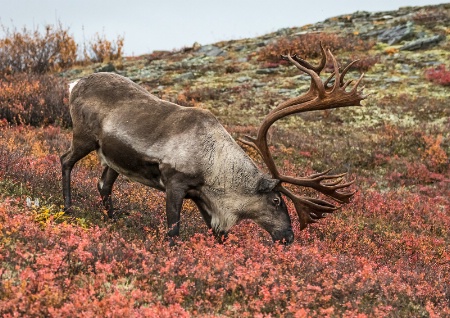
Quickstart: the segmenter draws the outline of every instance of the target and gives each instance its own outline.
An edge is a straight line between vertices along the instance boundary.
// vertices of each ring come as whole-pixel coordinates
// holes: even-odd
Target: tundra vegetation
[[[363,12],[337,17],[312,25],[285,29],[256,38],[222,42],[204,46],[198,45],[168,52],[154,52],[145,56],[83,62],[53,64],[42,72],[31,67],[15,69],[4,53],[24,49],[13,45],[37,45],[47,33],[17,32],[37,42],[11,41],[9,32],[0,42],[0,310],[2,316],[144,316],[172,317],[209,316],[262,317],[444,317],[450,315],[450,110],[449,106],[450,5],[444,5],[370,14]],[[126,76],[161,98],[187,106],[209,109],[235,138],[256,134],[257,125],[272,108],[310,87],[308,78],[275,58],[286,49],[298,50],[300,56],[318,63],[320,51],[316,50],[319,40],[330,47],[343,65],[354,58],[361,58],[348,75],[356,79],[365,71],[364,83],[369,94],[364,106],[307,113],[281,120],[269,132],[271,154],[284,175],[309,175],[330,167],[344,167],[356,182],[352,187],[357,191],[350,204],[320,222],[301,231],[294,207],[287,201],[295,237],[294,243],[287,247],[273,244],[269,234],[250,221],[234,226],[225,244],[217,244],[193,203],[186,201],[182,209],[181,236],[175,248],[167,246],[164,194],[120,177],[115,185],[114,197],[119,214],[117,222],[105,222],[102,203],[95,188],[101,174],[101,167],[94,153],[88,156],[73,169],[73,195],[76,212],[71,216],[63,214],[59,155],[68,148],[71,138],[67,85],[72,80],[99,70],[111,70]],[[264,169],[263,162],[255,150],[242,144],[250,156]],[[415,41],[430,43],[412,51],[403,48]],[[62,47],[72,47],[70,33],[61,28],[67,42]],[[45,48],[33,46],[37,53]],[[304,195],[314,195],[306,189]]]

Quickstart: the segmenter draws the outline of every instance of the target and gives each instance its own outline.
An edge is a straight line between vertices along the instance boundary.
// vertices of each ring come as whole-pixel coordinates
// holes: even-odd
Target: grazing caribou
[[[64,205],[66,213],[71,213],[71,196],[70,181],[72,169],[76,162],[96,150],[104,168],[98,187],[105,208],[109,217],[113,217],[113,207],[111,199],[112,187],[119,174],[146,185],[166,192],[166,209],[169,239],[179,235],[180,210],[184,199],[188,198],[194,201],[207,225],[216,236],[226,235],[227,231],[240,220],[251,219],[268,232],[273,240],[289,244],[294,240],[290,217],[282,195],[292,200],[299,217],[301,229],[336,210],[338,206],[320,199],[298,196],[283,186],[284,183],[313,188],[340,203],[348,203],[354,192],[347,190],[353,182],[343,182],[344,174],[329,175],[330,170],[306,177],[296,178],[279,174],[267,144],[267,133],[272,124],[280,118],[296,113],[357,105],[366,97],[358,87],[363,75],[358,79],[352,88],[347,89],[351,81],[344,82],[344,76],[355,61],[348,64],[341,72],[335,59],[331,52],[326,52],[321,44],[322,57],[320,65],[316,67],[295,55],[288,54],[282,57],[310,76],[312,81],[309,90],[301,96],[287,100],[276,107],[266,116],[258,130],[256,138],[246,137],[241,142],[258,150],[271,173],[270,177],[259,170],[250,158],[209,111],[196,108],[184,107],[159,99],[127,78],[111,73],[97,73],[82,78],[72,87],[70,95],[70,111],[73,123],[73,139],[69,151],[61,156]],[[323,82],[319,76],[329,58],[335,69],[330,77]]]

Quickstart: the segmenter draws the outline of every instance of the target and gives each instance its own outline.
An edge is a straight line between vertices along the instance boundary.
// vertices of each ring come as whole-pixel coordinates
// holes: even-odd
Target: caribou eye
[[[276,206],[279,206],[281,204],[281,200],[279,198],[275,198],[274,197],[273,202]]]

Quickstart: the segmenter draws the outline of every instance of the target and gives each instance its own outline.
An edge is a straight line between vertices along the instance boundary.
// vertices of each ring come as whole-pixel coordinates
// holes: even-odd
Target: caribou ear
[[[257,192],[260,193],[266,193],[271,191],[278,185],[280,181],[277,179],[263,178],[259,180],[257,186]]]

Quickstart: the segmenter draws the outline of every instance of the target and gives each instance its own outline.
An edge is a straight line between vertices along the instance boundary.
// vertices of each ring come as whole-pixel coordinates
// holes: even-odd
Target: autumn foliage
[[[68,29],[59,24],[57,26],[47,25],[42,33],[38,27],[34,31],[24,28],[20,30],[15,28],[9,29],[4,27],[4,37],[0,39],[0,119],[6,119],[9,123],[30,125],[37,126],[53,124],[60,126],[67,127],[71,125],[71,121],[68,109],[68,81],[54,72],[66,70],[76,64],[84,64],[94,62],[108,62],[120,60],[123,56],[123,50],[124,38],[119,36],[116,40],[109,40],[105,37],[98,34],[86,45],[83,54],[79,54],[79,46],[75,41]]]
[[[272,244],[267,234],[250,222],[236,226],[225,244],[218,244],[207,230],[197,210],[189,203],[185,204],[182,214],[182,237],[175,248],[169,248],[165,238],[164,194],[119,178],[115,193],[115,199],[123,216],[115,223],[105,222],[99,198],[94,190],[101,170],[94,156],[81,161],[74,173],[74,193],[77,210],[76,217],[65,216],[61,211],[59,154],[68,147],[70,134],[56,127],[36,128],[20,126],[12,127],[3,121],[0,137],[0,278],[0,312],[5,318],[17,315],[44,316],[107,316],[111,315],[161,317],[218,315],[246,317],[283,316],[303,317],[366,316],[449,316],[450,270],[449,231],[450,227],[448,169],[440,179],[411,192],[403,188],[380,191],[375,185],[358,192],[352,204],[320,224],[301,232],[294,221],[296,242],[287,248]],[[426,139],[423,155],[441,158],[435,153],[440,143],[438,139]],[[358,184],[373,184],[376,179],[359,176]],[[287,172],[294,173],[299,167],[285,162]]]
[[[109,40],[103,35],[97,33],[94,38],[94,39],[89,42],[89,49],[85,49],[84,53],[85,59],[90,60],[93,62],[104,62],[106,63],[112,61],[119,60],[123,57],[123,53],[124,37],[118,36],[116,40]]]
[[[43,32],[38,28],[32,31],[26,28],[20,30],[16,28],[10,29],[0,25],[4,31],[3,38],[0,38],[0,75],[26,72],[40,74],[56,71],[66,70],[76,64],[85,64],[88,62],[108,62],[116,60],[120,60],[123,56],[124,37],[118,36],[116,40],[108,40],[105,36],[101,36],[97,33],[94,38],[87,44],[83,44],[84,51],[80,53],[80,46],[71,34],[69,29],[64,27],[60,23],[57,25],[46,25]]]
[[[44,73],[49,71],[65,69],[72,66],[76,62],[77,56],[77,44],[67,29],[63,28],[61,25],[55,26],[47,25],[43,34],[37,29],[33,31],[25,28],[21,30],[13,29],[5,29],[5,36],[0,41],[0,74],[5,73],[9,74],[21,72]]]
[[[444,89],[438,79],[445,78],[447,70],[442,66],[424,72],[431,83],[423,79],[424,70],[420,69],[420,84],[409,89],[413,76],[404,77],[405,83],[385,80],[397,68],[386,63],[381,47],[375,55],[364,54],[374,43],[323,32],[278,38],[243,58],[230,50],[229,57],[199,57],[190,52],[159,52],[139,61],[148,72],[154,63],[157,70],[163,69],[161,77],[142,85],[165,99],[190,107],[204,107],[213,111],[233,137],[256,134],[255,122],[273,106],[309,83],[288,68],[281,67],[278,55],[291,48],[304,58],[318,58],[317,41],[322,41],[335,52],[348,51],[340,61],[361,58],[355,69],[360,72],[368,71],[367,88],[370,92],[365,108],[348,108],[327,112],[317,111],[289,118],[272,129],[269,134],[271,153],[285,175],[306,176],[335,166],[357,182],[351,186],[357,191],[350,204],[301,232],[294,207],[288,205],[296,241],[287,247],[273,243],[267,233],[249,220],[232,227],[229,239],[223,244],[216,242],[193,203],[187,199],[182,207],[180,239],[170,248],[166,238],[165,194],[120,177],[114,185],[113,197],[119,218],[114,222],[107,219],[96,188],[102,169],[95,154],[88,155],[74,167],[72,181],[74,213],[67,216],[62,209],[61,168],[59,156],[69,148],[71,137],[68,103],[67,80],[55,73],[71,65],[72,39],[65,30],[49,28],[44,34],[10,32],[0,45],[0,317],[431,317],[450,317],[450,110],[447,96],[438,95]],[[114,42],[99,36],[94,42],[89,60],[104,61],[122,57],[123,38]],[[43,66],[30,57],[16,63],[29,42],[61,50]],[[220,78],[176,82],[175,77],[188,70],[198,77],[218,73]],[[371,69],[380,62],[386,64],[386,76],[370,74]],[[429,15],[416,15],[415,19],[425,25],[429,23]],[[257,151],[248,153],[259,165],[261,161]],[[50,40],[64,38],[64,46]],[[268,74],[259,74],[262,62]],[[314,197],[313,191],[304,190],[305,195]],[[206,60],[197,66],[188,63]]]
[[[260,50],[258,54],[258,59],[262,61],[267,61],[276,63],[280,62],[280,55],[285,54],[287,51],[294,52],[304,59],[308,59],[320,57],[321,55],[318,43],[326,43],[328,48],[333,52],[338,52],[341,50],[357,52],[358,51],[366,51],[374,45],[374,42],[361,40],[356,36],[346,36],[344,37],[334,33],[318,32],[320,33],[310,33],[302,34],[291,37],[282,37],[267,45]]]
[[[67,127],[71,125],[71,121],[68,109],[68,98],[67,81],[62,78],[47,74],[17,73],[0,77],[0,117],[14,124],[23,124],[36,126],[54,124]]]

